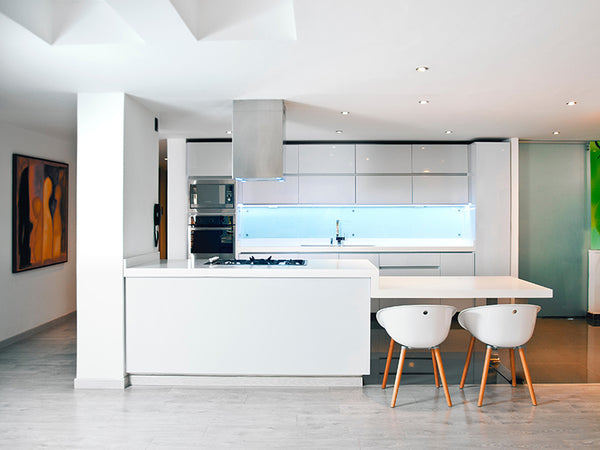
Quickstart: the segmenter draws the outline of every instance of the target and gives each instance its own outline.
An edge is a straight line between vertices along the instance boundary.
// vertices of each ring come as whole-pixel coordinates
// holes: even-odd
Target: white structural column
[[[187,162],[186,140],[182,138],[175,139],[167,139],[168,173],[167,177],[168,181],[167,195],[168,223],[167,237],[168,241],[167,245],[168,259],[187,259],[187,219],[188,221],[187,212],[188,212],[187,201],[188,197],[187,172],[186,160]]]
[[[75,382],[75,388],[124,388],[128,383],[125,371],[123,257],[149,253],[153,249],[152,232],[152,203],[157,202],[158,156],[158,140],[153,129],[153,117],[150,112],[123,93],[79,93],[78,97],[77,186],[77,312],[77,372]],[[134,179],[151,192],[145,195],[133,187]],[[154,164],[138,161],[141,157],[153,158]]]

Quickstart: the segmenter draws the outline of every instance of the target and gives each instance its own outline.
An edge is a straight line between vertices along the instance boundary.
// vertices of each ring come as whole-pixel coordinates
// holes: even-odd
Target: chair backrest
[[[529,341],[534,331],[537,313],[542,309],[538,305],[522,304],[501,304],[469,308],[461,311],[458,317],[459,324],[468,331],[477,339],[484,343],[494,347],[511,348],[523,345]]]
[[[447,305],[405,305],[386,308],[379,310],[376,315],[378,322],[382,325],[393,340],[400,344],[410,348],[429,348],[437,346],[443,342],[448,335],[452,318],[456,311],[455,307]]]

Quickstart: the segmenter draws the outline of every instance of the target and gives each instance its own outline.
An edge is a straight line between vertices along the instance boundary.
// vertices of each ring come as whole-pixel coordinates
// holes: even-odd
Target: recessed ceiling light
[[[422,104],[428,104],[429,102],[429,100],[419,100],[419,102],[417,103]]]
[[[426,66],[420,66],[416,68],[416,71],[420,72],[424,72],[429,70],[430,69]]]
[[[560,131],[553,131],[554,136],[555,135],[559,135],[560,133]]]
[[[447,130],[446,129],[445,134],[451,134],[454,132],[451,130]]]
[[[335,132],[338,134],[342,134],[343,132],[343,130],[336,130]]]
[[[348,115],[351,113],[348,111],[341,111],[341,114],[344,115]]]
[[[575,101],[569,101],[565,104],[568,106],[574,106],[578,103]]]
[[[231,130],[227,130],[226,133],[227,135],[231,135],[232,133],[232,131]]]

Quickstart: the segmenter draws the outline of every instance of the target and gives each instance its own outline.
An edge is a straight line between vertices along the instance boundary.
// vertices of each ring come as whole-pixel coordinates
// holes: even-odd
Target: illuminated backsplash
[[[336,222],[339,221],[340,235],[348,239],[474,239],[474,222],[475,212],[473,204],[457,205],[347,206],[309,206],[305,205],[283,206],[256,206],[238,205],[237,216],[237,239],[329,239],[336,236]]]

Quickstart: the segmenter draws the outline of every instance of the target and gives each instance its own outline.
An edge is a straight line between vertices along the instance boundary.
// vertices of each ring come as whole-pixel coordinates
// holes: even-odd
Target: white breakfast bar
[[[201,261],[135,261],[126,261],[124,272],[126,280],[126,368],[131,384],[262,385],[362,385],[362,375],[370,373],[370,298],[411,298],[415,299],[442,298],[550,298],[553,290],[511,277],[379,277],[377,268],[366,260],[309,260],[305,266],[210,266]]]

